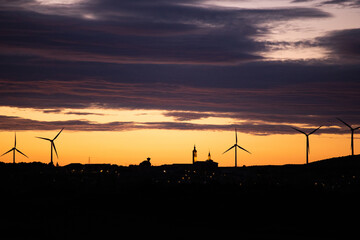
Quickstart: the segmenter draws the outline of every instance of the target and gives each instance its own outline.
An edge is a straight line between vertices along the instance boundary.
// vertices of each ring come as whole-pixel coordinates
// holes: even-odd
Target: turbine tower
[[[308,156],[310,151],[309,144],[309,136],[314,133],[322,127],[321,125],[319,128],[318,126],[318,128],[314,130],[309,133],[305,133],[305,132],[300,130],[293,127],[292,128],[297,131],[305,135],[306,137],[306,164],[308,164]]]
[[[344,121],[339,118],[336,118],[348,127],[350,128],[351,132],[351,154],[354,155],[354,132],[360,128],[360,126],[356,128],[354,128],[350,125]]]
[[[222,154],[224,154],[233,148],[235,148],[235,167],[237,167],[237,148],[239,148],[249,153],[250,155],[251,153],[249,151],[243,148],[237,144],[238,140],[237,139],[237,131],[235,127],[235,133],[236,141],[234,145],[232,146],[227,150]]]
[[[12,151],[13,151],[13,163],[15,163],[15,151],[16,151],[24,156],[28,158],[29,157],[16,148],[16,132],[15,134],[15,138],[14,147],[0,156],[0,157],[7,154],[8,153]]]
[[[57,157],[58,159],[58,154],[55,146],[54,141],[60,134],[63,130],[65,128],[62,128],[58,134],[52,139],[40,137],[37,137],[37,138],[45,140],[50,141],[51,145],[51,158],[50,165],[53,165],[53,150],[54,148]]]

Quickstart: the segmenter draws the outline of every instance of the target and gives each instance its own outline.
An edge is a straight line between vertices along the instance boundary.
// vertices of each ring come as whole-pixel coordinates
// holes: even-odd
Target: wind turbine
[[[51,145],[51,159],[50,164],[53,165],[53,150],[54,148],[57,157],[58,159],[58,154],[55,146],[54,141],[60,134],[63,130],[65,128],[62,128],[58,134],[52,139],[40,137],[37,137],[37,138],[45,140],[50,141]]]
[[[235,144],[223,153],[224,154],[233,148],[235,148],[235,167],[237,167],[237,147],[249,153],[250,155],[251,153],[249,151],[243,148],[237,144],[237,131],[235,127],[235,134],[236,140]]]
[[[309,133],[305,133],[305,132],[300,130],[293,127],[292,128],[297,131],[305,135],[306,137],[306,164],[308,164],[308,156],[310,151],[309,144],[309,136],[314,133],[322,127],[321,125],[319,128],[318,126],[318,128],[314,130]]]
[[[15,163],[15,151],[16,151],[21,154],[28,158],[29,157],[16,148],[16,132],[15,134],[15,138],[14,147],[0,156],[0,157],[7,154],[8,153],[12,151],[13,151],[13,163]]]
[[[360,126],[356,128],[354,128],[350,125],[344,121],[339,118],[336,118],[348,127],[350,128],[351,132],[351,152],[353,156],[354,154],[354,132],[360,128]]]

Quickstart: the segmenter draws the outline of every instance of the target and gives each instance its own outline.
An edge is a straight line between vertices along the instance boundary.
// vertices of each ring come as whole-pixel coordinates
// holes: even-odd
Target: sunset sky
[[[180,163],[191,163],[191,153],[195,143],[199,160],[206,160],[208,151],[220,166],[234,166],[234,152],[222,153],[235,143],[234,129],[238,128],[238,144],[253,154],[238,150],[238,165],[293,164],[305,163],[305,137],[291,128],[295,127],[307,131],[323,126],[316,134],[310,136],[310,161],[350,154],[350,130],[335,118],[339,117],[355,127],[360,126],[360,0],[135,0],[0,0],[0,155],[12,148],[16,131],[18,149],[28,155],[29,159],[17,154],[17,162],[50,162],[50,143],[34,137],[54,138],[63,126],[64,130],[55,142],[60,159],[53,160],[61,165],[72,163],[93,163],[108,163],[121,165],[138,164],[149,156],[153,165]],[[360,129],[355,140],[355,154],[360,154]],[[12,154],[6,154],[0,161],[12,163]]]

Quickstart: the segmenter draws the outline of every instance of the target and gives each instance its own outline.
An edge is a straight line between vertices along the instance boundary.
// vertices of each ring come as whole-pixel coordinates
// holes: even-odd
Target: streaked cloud
[[[4,6],[11,5],[11,11],[2,12],[0,20],[3,36],[0,42],[0,48],[3,55],[23,55],[63,61],[79,62],[94,62],[124,64],[193,64],[230,65],[263,59],[259,52],[266,50],[263,43],[254,40],[258,35],[267,33],[268,29],[264,24],[295,19],[305,19],[328,18],[331,14],[316,8],[249,9],[212,7],[200,1],[119,1],[106,0],[102,1],[88,1],[73,5],[69,11],[68,4],[50,7],[28,1],[18,3],[18,8],[16,12],[16,4],[5,1]],[[185,4],[190,2],[194,4]]]
[[[323,5],[339,5],[349,7],[355,7],[360,6],[360,1],[358,0],[293,0],[292,3],[298,3],[311,2],[315,2],[316,4]]]
[[[339,116],[349,120],[356,124],[360,123],[360,111],[357,106],[359,84],[351,82],[346,83],[329,82],[285,85],[267,88],[230,88],[195,87],[165,84],[139,84],[119,83],[91,80],[86,81],[70,82],[51,81],[43,82],[12,82],[0,81],[2,86],[0,91],[3,104],[25,108],[42,108],[48,113],[69,114],[87,117],[94,115],[101,115],[101,108],[105,109],[102,116],[106,116],[106,109],[161,109],[164,116],[174,118],[171,122],[165,119],[161,122],[137,120],[135,116],[132,121],[122,122],[99,123],[86,119],[59,121],[51,121],[50,125],[38,120],[21,121],[16,122],[12,116],[10,125],[4,124],[2,129],[15,130],[19,128],[27,129],[26,124],[29,128],[58,127],[64,124],[73,130],[96,131],[113,131],[143,129],[185,129],[208,130],[224,130],[236,126],[248,133],[259,134],[269,134],[288,133],[286,126],[298,125],[313,126],[320,125],[333,126],[335,117]],[[228,118],[228,124],[210,124],[206,121],[210,118]],[[96,114],[85,110],[89,107],[98,108]],[[75,109],[61,112],[47,109],[58,109],[69,108]],[[22,101],[18,101],[15,97],[20,95]],[[201,122],[192,122],[201,118]],[[55,96],[50,102],[51,96]]]
[[[319,45],[323,46],[325,48],[330,52],[330,56],[337,60],[342,59],[340,60],[352,63],[360,61],[360,28],[357,29],[350,29],[334,31],[325,36],[318,38]]]
[[[218,124],[198,124],[186,122],[122,122],[118,121],[106,123],[100,123],[83,120],[51,121],[41,121],[9,116],[0,116],[0,130],[7,130],[20,131],[29,130],[33,131],[54,130],[65,127],[67,130],[74,131],[126,131],[150,129],[173,130],[179,130],[190,131],[194,130],[201,131],[232,131],[236,128],[241,132],[256,135],[289,134],[297,134],[291,127],[295,125],[287,124],[270,124],[262,123],[246,122],[235,124],[228,124],[224,125]],[[321,133],[332,133],[342,134],[347,132],[347,129],[332,125],[330,125],[322,129]],[[312,126],[308,126],[302,129],[312,129]]]
[[[26,123],[38,129],[56,129],[60,124],[77,131],[117,131],[137,129],[176,129],[225,130],[236,126],[244,132],[261,135],[289,133],[289,126],[298,125],[309,127],[322,123],[329,127],[327,131],[337,132],[331,119],[342,117],[360,125],[359,93],[359,28],[330,29],[319,32],[311,24],[340,17],[327,9],[328,5],[339,4],[356,9],[357,1],[278,1],[272,8],[270,3],[256,7],[242,6],[240,2],[228,5],[218,2],[181,0],[171,1],[164,0],[148,1],[123,0],[45,1],[20,0],[10,1],[0,0],[1,7],[0,16],[1,31],[0,46],[0,106],[37,109],[44,113],[72,117],[72,120],[53,117],[49,122],[7,114],[2,117],[2,130],[26,129]],[[95,121],[94,117],[104,117],[108,109],[117,110],[159,110],[166,121],[155,120]],[[311,37],[301,34],[309,29],[318,33]],[[212,119],[219,119],[219,124],[213,124]],[[91,109],[104,110],[92,113]],[[316,55],[311,51],[315,49],[319,50]],[[281,56],[288,49],[288,55]]]

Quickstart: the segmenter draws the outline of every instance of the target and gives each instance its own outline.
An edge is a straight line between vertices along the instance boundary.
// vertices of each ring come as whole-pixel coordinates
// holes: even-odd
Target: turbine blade
[[[15,137],[14,148],[16,148],[16,131],[15,133]]]
[[[321,125],[320,127],[319,127],[308,134],[309,135],[313,134],[314,133],[322,127]]]
[[[60,134],[62,132],[64,128],[62,128],[58,134],[57,134],[53,140],[54,141]]]
[[[238,141],[237,134],[237,129],[235,127],[235,131],[236,141],[236,145]]]
[[[347,126],[351,129],[353,128],[347,123],[341,119],[339,118],[337,118],[337,119]]]
[[[51,139],[40,137],[35,137],[37,138],[45,140],[51,141]]]
[[[14,148],[11,149],[0,156],[0,157],[5,155],[10,152],[14,150]]]
[[[231,147],[223,153],[223,154],[227,152],[236,146],[237,145],[234,145]]]
[[[57,157],[58,159],[58,154],[54,143],[52,141],[52,145],[55,151]]]
[[[21,150],[15,149],[17,152],[23,155],[28,158],[29,157],[20,151]]]
[[[354,127],[353,131],[360,129],[360,126],[355,128]]]
[[[252,153],[238,145],[236,145],[236,146],[245,151],[249,153],[250,154]]]
[[[306,133],[300,130],[293,127],[292,126],[293,129],[303,134],[308,135]]]

